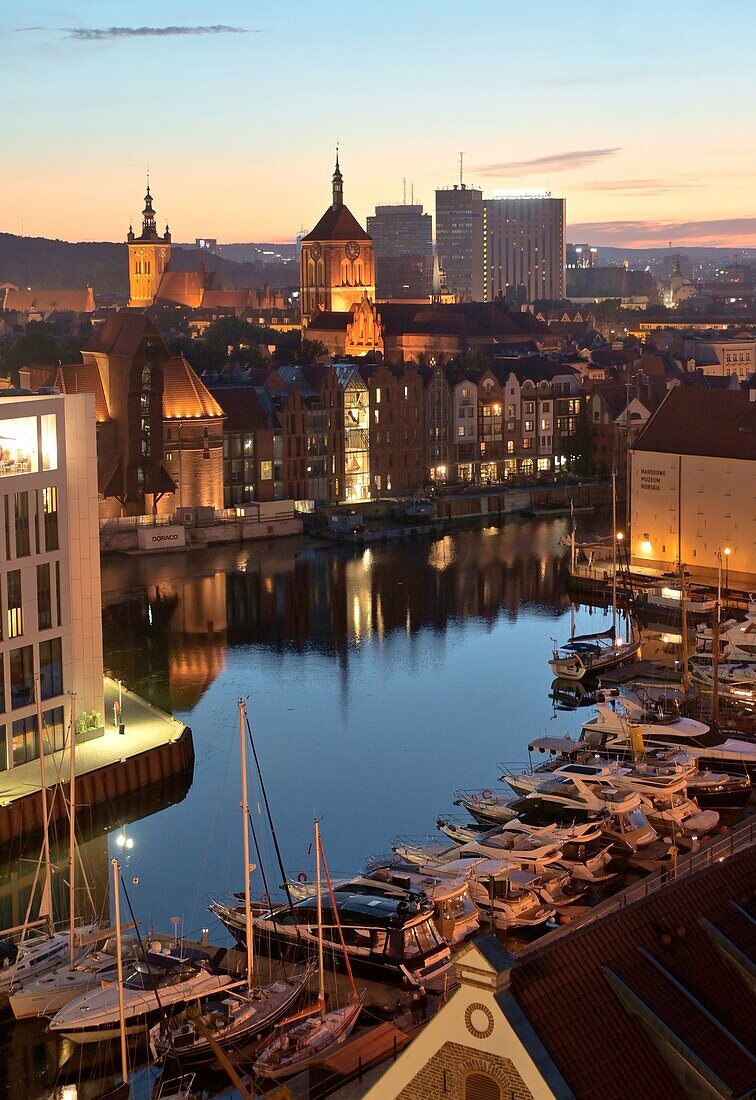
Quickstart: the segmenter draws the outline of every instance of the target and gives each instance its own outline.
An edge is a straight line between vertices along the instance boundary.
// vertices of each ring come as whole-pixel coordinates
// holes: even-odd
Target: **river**
[[[332,874],[356,873],[367,856],[389,851],[392,836],[433,833],[437,814],[452,809],[454,789],[495,785],[498,761],[524,761],[528,739],[542,732],[578,734],[576,715],[554,710],[550,697],[550,637],[563,638],[569,630],[564,519],[513,520],[501,527],[462,529],[442,537],[351,551],[298,539],[147,557],[109,556],[102,564],[105,666],[131,688],[192,726],[197,759],[190,786],[114,808],[109,830],[96,829],[84,847],[102,898],[107,896],[108,857],[119,856],[132,903],[142,925],[170,931],[172,917],[185,935],[198,937],[208,927],[213,941],[228,942],[207,911],[208,899],[242,887],[237,700],[245,698],[286,869],[311,873],[312,818],[319,817]],[[74,1100],[76,1093],[53,1089],[64,1052],[35,1025],[14,1026],[0,1019],[0,1098]],[[251,801],[270,889],[280,882],[256,784]],[[11,894],[22,895],[28,875],[22,862],[0,867],[0,918]],[[603,612],[578,611],[578,630],[602,629]],[[265,890],[259,870],[253,875],[256,894]]]

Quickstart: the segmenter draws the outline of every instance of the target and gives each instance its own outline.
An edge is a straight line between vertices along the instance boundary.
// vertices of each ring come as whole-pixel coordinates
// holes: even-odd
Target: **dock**
[[[104,680],[104,728],[100,735],[76,744],[76,779],[77,803],[89,810],[194,771],[194,749],[191,729],[124,687],[120,687],[122,734],[113,724],[113,705],[119,697],[119,685],[107,676]],[[0,773],[0,848],[42,831],[40,762],[34,760]],[[65,749],[45,754],[46,785],[48,789],[48,811],[52,823],[67,818],[69,751]]]

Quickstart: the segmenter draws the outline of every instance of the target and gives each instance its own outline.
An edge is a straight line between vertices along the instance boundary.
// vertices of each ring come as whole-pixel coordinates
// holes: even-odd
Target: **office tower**
[[[429,298],[432,290],[433,252],[431,215],[423,213],[422,204],[377,205],[375,215],[367,217],[367,229],[373,240],[376,265],[376,294],[378,298]]]
[[[462,301],[473,300],[473,279],[475,226],[481,215],[482,192],[475,188],[471,188],[462,183],[451,188],[436,190],[436,248],[440,267],[445,271],[447,286],[452,293]]]
[[[551,197],[549,192],[515,193],[500,192],[480,203],[480,216],[473,219],[473,266],[472,293],[475,300],[489,301],[502,297],[515,306],[544,299],[555,300],[563,298],[565,293],[565,199]]]

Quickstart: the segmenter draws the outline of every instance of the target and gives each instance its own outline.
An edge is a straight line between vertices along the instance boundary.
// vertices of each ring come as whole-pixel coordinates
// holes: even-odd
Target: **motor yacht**
[[[681,750],[697,758],[699,767],[749,776],[752,781],[756,775],[756,741],[738,737],[729,737],[714,730],[706,724],[655,708],[648,708],[620,695],[617,690],[604,691],[602,701],[597,704],[597,716],[582,725],[580,743],[587,747],[613,755],[617,750],[625,751],[633,749],[633,734],[645,747]]]
[[[512,807],[513,800],[507,792],[496,792],[488,788],[480,790],[459,790],[455,792],[454,805],[463,806],[475,820],[492,824],[503,823],[516,816],[516,810]]]
[[[471,894],[482,916],[488,920],[494,928],[502,930],[522,929],[539,927],[555,917],[555,909],[542,900],[535,888],[536,878],[507,862],[482,855],[475,859],[461,859],[450,862],[446,868],[447,874],[466,874]]]
[[[349,890],[346,885],[333,893],[339,920],[334,917],[329,893],[322,894],[323,934],[326,953],[342,966],[339,921],[350,963],[356,972],[385,981],[400,982],[409,971],[415,981],[428,986],[442,984],[451,966],[449,945],[438,933],[434,920],[434,909],[430,901],[404,897],[371,896]],[[276,906],[253,916],[253,934],[264,945],[274,944],[282,956],[300,957],[311,954],[317,942],[316,897],[308,897],[289,905]],[[209,908],[225,925],[242,947],[246,943],[246,920],[243,906],[215,901]]]
[[[49,934],[32,932],[23,939],[11,939],[0,941],[0,1006],[8,999],[12,990],[49,973],[63,963],[70,951],[71,941],[69,931],[62,931]],[[92,924],[80,927],[79,932],[82,936],[89,936],[97,931],[99,925]]]
[[[230,975],[215,972],[209,968],[206,958],[199,952],[182,952],[179,948],[176,954],[165,954],[152,951],[125,968],[123,985],[126,1034],[146,1033],[157,1014],[166,1008],[225,990],[235,985]],[[118,983],[114,982],[93,990],[71,1001],[54,1015],[49,1025],[49,1031],[81,1044],[116,1038],[120,1034],[118,992]]]
[[[536,793],[523,800],[523,808],[517,819],[505,824],[501,831],[523,833],[540,840],[545,837],[554,840],[562,851],[559,859],[552,867],[568,869],[574,879],[599,884],[615,876],[610,870],[613,842],[603,836],[603,816],[587,810],[568,809],[554,802],[541,799]]]
[[[744,687],[751,688],[756,686],[756,663],[753,659],[745,660],[734,660],[728,655],[727,659],[720,659],[717,663],[717,677],[718,685],[722,688]],[[714,685],[714,655],[710,653],[696,653],[688,658],[688,669],[691,679],[700,684],[708,687]]]
[[[559,860],[561,853],[560,845],[545,830],[542,836],[531,836],[524,833],[513,832],[503,833],[500,827],[461,845],[429,842],[425,844],[414,845],[399,838],[392,848],[399,859],[418,867],[436,867],[443,869],[451,860],[487,858],[492,858],[517,866],[542,867]]]
[[[636,594],[634,605],[637,613],[650,615],[659,620],[668,620],[680,623],[682,615],[683,594],[679,582],[679,578],[670,576],[666,582],[651,586]],[[706,590],[691,586],[686,586],[685,597],[685,611],[689,622],[711,615],[715,611],[717,604],[716,598],[710,596]]]

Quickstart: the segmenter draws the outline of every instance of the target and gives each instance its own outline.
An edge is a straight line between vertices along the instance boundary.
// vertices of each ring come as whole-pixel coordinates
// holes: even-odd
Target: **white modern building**
[[[751,587],[756,579],[756,389],[738,390],[676,386],[670,391],[633,446],[631,492],[631,552],[633,564],[669,569],[682,561],[690,570],[715,572],[721,564],[728,579]]]
[[[103,668],[95,410],[93,395],[30,394],[0,390],[0,708],[0,772],[39,758],[40,741],[37,717],[37,692],[42,713],[42,738],[46,753],[61,748],[70,717],[70,692],[77,692],[77,714],[96,712],[101,722],[103,710]]]

